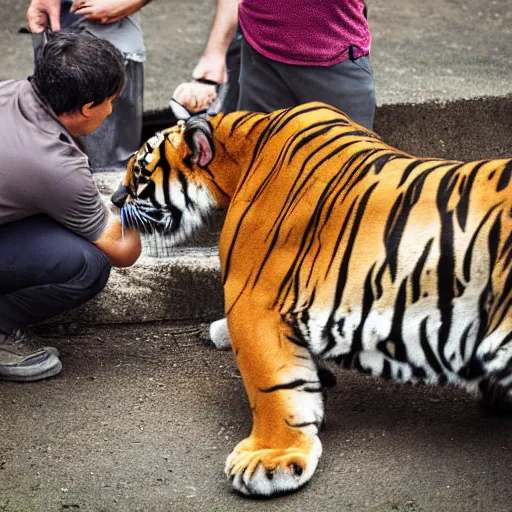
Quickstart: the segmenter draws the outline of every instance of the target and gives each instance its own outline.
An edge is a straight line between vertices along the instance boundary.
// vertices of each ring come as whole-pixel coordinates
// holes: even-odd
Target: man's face
[[[113,102],[117,98],[117,94],[108,98],[98,105],[94,106],[85,105],[82,109],[87,109],[87,113],[84,123],[83,127],[84,135],[88,135],[97,129],[112,112],[113,106]]]

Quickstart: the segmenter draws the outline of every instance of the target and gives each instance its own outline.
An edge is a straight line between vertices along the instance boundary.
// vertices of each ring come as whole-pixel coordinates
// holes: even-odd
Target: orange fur
[[[355,366],[366,372],[400,380],[448,381],[471,390],[496,388],[497,379],[512,374],[512,276],[512,163],[508,160],[469,163],[417,158],[386,145],[379,137],[348,119],[344,114],[324,104],[312,104],[266,114],[234,113],[210,118],[215,154],[204,169],[193,163],[194,150],[184,142],[185,125],[163,131],[166,164],[170,170],[166,179],[158,148],[146,148],[137,158],[152,151],[154,155],[146,170],[160,188],[184,173],[187,183],[207,190],[215,205],[228,209],[219,245],[227,320],[233,348],[249,398],[254,424],[250,436],[238,445],[228,459],[226,471],[236,489],[247,494],[268,494],[295,489],[310,479],[322,451],[317,432],[323,416],[322,392],[312,355],[336,358],[345,366]],[[136,189],[133,160],[124,184]]]

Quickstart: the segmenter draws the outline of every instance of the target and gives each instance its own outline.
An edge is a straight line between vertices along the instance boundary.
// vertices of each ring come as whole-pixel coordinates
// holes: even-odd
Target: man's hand
[[[193,78],[196,79],[205,78],[218,83],[226,83],[228,80],[228,76],[226,66],[226,56],[225,52],[210,52],[204,54],[199,60],[192,73]]]
[[[217,96],[216,86],[192,81],[179,84],[174,92],[172,97],[192,113],[200,112],[206,110],[215,100]],[[221,52],[212,51],[203,55],[194,69],[192,75],[195,80],[203,78],[219,83],[226,83],[228,78],[226,67],[226,61],[225,54]]]
[[[120,217],[110,212],[107,224],[99,239],[93,242],[98,248],[104,252],[111,262],[113,266],[119,268],[128,267],[134,264],[137,260],[141,253],[141,242],[139,232],[133,229],[123,229]]]
[[[189,112],[194,113],[206,110],[217,97],[216,88],[215,86],[196,82],[187,82],[179,85],[173,93],[173,98],[186,108]]]
[[[192,74],[193,78],[197,80],[203,78],[221,84],[226,83],[228,79],[226,60],[227,51],[235,32],[238,16],[238,5],[240,0],[217,0],[217,9],[206,47],[202,56],[195,67]],[[206,109],[215,99],[216,95],[213,86],[192,82],[180,84],[174,93],[173,97],[190,111],[195,112]]]
[[[60,0],[32,0],[27,10],[26,14],[29,31],[35,34],[43,32],[48,26],[54,31],[60,30]]]
[[[88,20],[98,22],[102,24],[114,23],[119,20],[137,12],[149,1],[147,0],[74,0],[72,10],[76,14],[82,15]]]

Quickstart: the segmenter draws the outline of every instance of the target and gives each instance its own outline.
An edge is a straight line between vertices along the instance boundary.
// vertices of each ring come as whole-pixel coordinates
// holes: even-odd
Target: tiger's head
[[[112,202],[121,209],[121,218],[124,227],[136,229],[144,234],[156,233],[170,237],[173,243],[177,243],[187,237],[197,226],[201,225],[203,219],[216,205],[216,201],[210,190],[205,170],[214,157],[214,148],[212,136],[212,126],[205,117],[192,117],[185,121],[179,121],[177,125],[157,133],[144,143],[129,161],[125,178],[111,198]]]

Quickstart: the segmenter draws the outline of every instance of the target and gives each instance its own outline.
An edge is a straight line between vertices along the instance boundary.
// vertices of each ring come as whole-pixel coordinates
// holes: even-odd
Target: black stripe
[[[467,178],[463,180],[459,189],[460,196],[461,196],[456,208],[457,217],[459,225],[464,232],[465,230],[466,224],[469,207],[470,197],[475,180],[479,171],[486,162],[485,161],[477,163],[472,171]]]
[[[372,285],[373,273],[375,269],[375,264],[373,264],[365,278],[363,297],[362,304],[361,320],[358,326],[353,333],[353,339],[351,347],[351,350],[357,351],[362,350],[362,335],[364,323],[365,323],[371,310],[375,298],[373,292]]]
[[[162,181],[163,185],[162,185],[166,206],[170,213],[172,218],[172,222],[171,231],[176,231],[179,229],[183,213],[179,208],[178,208],[171,202],[169,186],[170,184],[170,177],[171,171],[169,163],[165,157],[161,157],[157,165],[158,165],[162,168],[163,176]]]
[[[484,226],[491,215],[498,206],[499,205],[495,205],[487,212],[483,218],[474,232],[468,245],[464,259],[463,266],[463,270],[464,278],[468,283],[471,279],[471,267],[472,259],[474,252],[474,246],[479,235]]]
[[[381,373],[381,378],[383,378],[385,380],[390,380],[392,377],[391,370],[391,366],[390,362],[386,359],[384,359],[383,368],[383,369]]]
[[[319,381],[307,381],[303,379],[298,379],[285,383],[276,385],[269,388],[258,388],[263,393],[269,393],[277,391],[284,390],[294,389],[303,385],[308,384],[317,385],[321,388]]]
[[[420,328],[420,343],[424,353],[427,361],[431,368],[438,374],[443,374],[443,368],[439,361],[434,353],[433,349],[430,345],[427,335],[426,325],[427,323],[427,318],[425,318],[421,321]]]
[[[397,187],[401,187],[405,182],[413,171],[419,166],[427,162],[428,160],[421,159],[417,159],[417,160],[412,161],[406,168],[403,172],[400,181]]]
[[[466,346],[469,334],[470,331],[473,326],[473,322],[471,322],[466,328],[462,334],[460,341],[460,355],[463,361],[465,361],[465,356]]]
[[[509,160],[502,171],[497,185],[497,192],[499,192],[505,189],[510,183],[512,179],[512,160]]]
[[[378,183],[375,183],[370,186],[363,196],[357,209],[350,234],[346,246],[340,266],[339,276],[337,282],[334,300],[330,316],[333,317],[335,312],[339,307],[347,279],[349,263],[352,255],[352,251],[354,247],[356,238],[359,232],[359,229],[370,198]]]
[[[421,277],[424,266],[431,249],[433,242],[433,237],[427,243],[424,248],[422,254],[418,260],[415,266],[411,276],[412,288],[412,304],[418,301],[420,297],[421,291]]]
[[[457,174],[455,169],[450,169],[443,177],[439,184],[436,199],[436,203],[440,217],[440,253],[438,261],[437,270],[438,281],[437,285],[438,291],[438,308],[441,318],[441,325],[438,332],[438,354],[441,360],[442,365],[449,370],[453,369],[444,354],[444,348],[448,340],[452,323],[453,305],[453,301],[455,294],[454,277],[455,273],[455,258],[453,216],[453,211],[450,210],[449,202],[456,184],[456,178]]]
[[[286,419],[285,418],[285,422],[289,427],[296,428],[302,428],[310,426],[316,426],[318,430],[320,429],[321,421],[306,422],[302,423],[295,424],[291,423]]]

